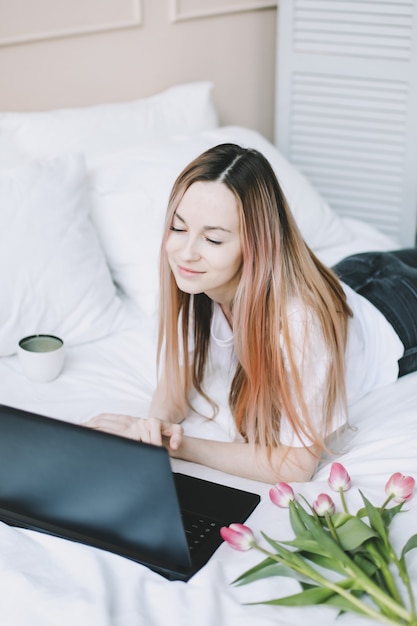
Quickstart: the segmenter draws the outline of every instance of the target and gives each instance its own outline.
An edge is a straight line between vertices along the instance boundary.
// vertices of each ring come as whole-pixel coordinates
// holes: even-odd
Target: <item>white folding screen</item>
[[[276,145],[312,182],[337,212],[345,216],[362,219],[395,238],[401,246],[415,245],[417,214],[417,0],[280,0],[278,15],[276,124]]]

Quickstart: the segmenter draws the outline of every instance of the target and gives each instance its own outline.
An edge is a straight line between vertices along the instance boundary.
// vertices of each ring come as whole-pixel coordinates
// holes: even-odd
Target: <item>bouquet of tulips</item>
[[[272,576],[289,576],[298,580],[301,586],[300,592],[292,595],[262,602],[269,605],[300,606],[323,604],[337,608],[341,612],[352,611],[376,620],[380,623],[394,625],[402,624],[417,626],[416,606],[406,564],[406,554],[417,545],[417,534],[413,535],[405,544],[399,557],[394,550],[389,539],[389,528],[392,521],[413,494],[415,483],[414,478],[397,473],[393,474],[385,485],[386,498],[381,507],[376,507],[360,492],[363,505],[354,515],[349,512],[344,494],[351,486],[351,478],[341,463],[332,463],[328,482],[331,489],[339,493],[342,511],[337,512],[333,499],[326,493],[320,494],[311,506],[303,497],[297,497],[289,484],[280,482],[270,489],[270,499],[276,506],[289,509],[290,521],[295,537],[289,541],[274,540],[262,533],[264,539],[271,549],[267,549],[258,543],[251,529],[241,524],[232,524],[221,529],[222,538],[237,550],[257,549],[266,557],[261,563],[244,573],[234,583],[241,585]]]

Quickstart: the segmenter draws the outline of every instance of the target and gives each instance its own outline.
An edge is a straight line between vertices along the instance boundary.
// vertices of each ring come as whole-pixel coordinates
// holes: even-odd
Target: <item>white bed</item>
[[[305,239],[325,262],[332,264],[347,254],[362,250],[395,248],[397,244],[367,225],[338,217],[304,178],[259,133],[239,127],[218,127],[208,82],[180,86],[141,101],[79,110],[38,113],[0,114],[0,278],[2,305],[0,312],[0,402],[77,423],[103,411],[146,416],[155,381],[155,326],[157,303],[157,267],[159,236],[168,192],[175,177],[189,160],[210,146],[230,140],[262,150],[274,166]],[[238,553],[223,543],[207,565],[187,583],[170,582],[137,563],[100,550],[0,523],[0,619],[6,626],[65,626],[96,624],[100,626],[195,626],[301,626],[308,619],[325,625],[336,623],[337,610],[326,608],[276,608],[264,606],[244,606],[245,602],[269,599],[293,591],[295,583],[286,579],[270,579],[237,589],[230,584],[235,577],[260,559],[256,552]],[[351,429],[344,434],[342,460],[354,482],[374,503],[382,502],[384,482],[395,471],[417,477],[417,372],[373,393],[351,408]],[[40,331],[61,335],[67,347],[63,373],[51,383],[32,383],[22,375],[15,351],[18,338]],[[291,537],[287,511],[274,508],[268,497],[269,486],[241,479],[183,461],[173,461],[174,469],[259,493],[263,499],[247,523],[258,534],[261,529],[279,539]],[[227,390],[214,373],[208,386],[222,408],[214,422],[191,415],[185,424],[186,432],[226,440],[233,438],[226,402]],[[394,519],[393,542],[401,545],[415,530],[417,498],[408,504],[409,512]],[[330,462],[323,461],[313,481],[296,486],[309,500],[325,489]],[[370,623],[364,618],[348,614],[337,621],[354,626]],[[417,593],[417,556],[409,554],[410,573]],[[346,494],[352,506],[359,505],[357,488]]]

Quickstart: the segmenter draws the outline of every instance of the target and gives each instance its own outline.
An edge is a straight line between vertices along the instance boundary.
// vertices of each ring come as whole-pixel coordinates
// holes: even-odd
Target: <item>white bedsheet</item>
[[[2,623],[8,626],[67,626],[96,624],[100,626],[186,626],[252,626],[301,625],[308,619],[325,624],[336,624],[336,611],[319,607],[278,609],[264,606],[244,606],[245,602],[272,598],[295,590],[296,583],[288,579],[268,580],[240,588],[229,585],[236,576],[261,559],[256,552],[238,553],[224,543],[205,567],[187,583],[168,581],[139,564],[106,552],[31,531],[13,528],[0,523],[0,614]],[[124,412],[137,415],[146,415],[154,382],[153,352],[154,348],[154,325],[151,319],[143,318],[131,329],[96,342],[68,349],[63,374],[53,383],[31,383],[21,374],[16,356],[0,358],[0,402],[79,423],[100,411]],[[403,378],[392,385],[373,393],[351,409],[351,428],[343,436],[344,454],[340,457],[353,478],[354,488],[347,495],[352,508],[359,506],[358,487],[375,503],[382,502],[384,484],[394,470],[417,476],[417,373]],[[186,462],[173,461],[174,469],[257,492],[263,499],[247,523],[257,533],[262,530],[279,539],[291,538],[287,511],[278,509],[269,501],[267,485],[234,477]],[[394,540],[401,544],[416,530],[417,498],[406,505],[410,512],[395,519],[393,531]],[[219,422],[202,422],[201,418],[191,418],[187,425],[187,431],[225,439],[230,436],[221,415]],[[297,489],[310,499],[325,489],[329,463],[324,461],[312,483],[297,485]],[[410,569],[417,594],[417,557],[412,551],[409,556]],[[342,618],[344,624],[359,626],[370,622],[356,616],[348,615]]]

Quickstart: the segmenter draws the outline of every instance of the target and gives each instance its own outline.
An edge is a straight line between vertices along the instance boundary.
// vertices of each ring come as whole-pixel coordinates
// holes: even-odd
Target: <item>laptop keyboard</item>
[[[187,512],[182,512],[183,523],[190,552],[200,547],[214,532],[219,532],[222,524],[211,519],[195,514]]]

